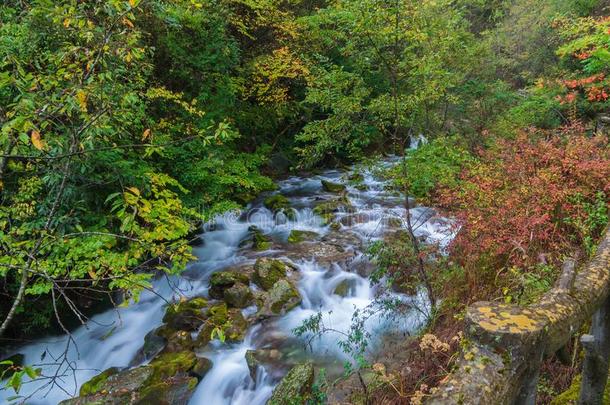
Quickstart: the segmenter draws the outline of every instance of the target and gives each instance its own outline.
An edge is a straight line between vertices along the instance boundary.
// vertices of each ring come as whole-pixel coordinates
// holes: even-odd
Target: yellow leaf
[[[41,138],[39,131],[35,130],[33,130],[31,136],[31,141],[34,147],[39,150],[43,150],[45,147],[44,141]]]
[[[138,188],[134,187],[128,187],[127,189],[133,193],[135,195],[140,196],[140,192]]]
[[[91,279],[96,279],[97,276],[94,270],[89,268],[88,273]]]
[[[128,19],[127,18],[123,18],[122,23],[123,21],[123,24],[131,28],[134,28],[134,24]]]
[[[68,18],[64,19],[63,24],[65,28],[68,28],[70,25],[70,20],[71,19]]]
[[[79,104],[82,111],[85,112],[87,111],[87,94],[82,90],[78,90],[76,94],[77,100]]]
[[[136,0],[129,0],[129,3],[132,8],[136,6],[137,3]]]
[[[145,130],[142,135],[142,140],[145,140],[149,138],[151,134],[151,130],[149,128]]]

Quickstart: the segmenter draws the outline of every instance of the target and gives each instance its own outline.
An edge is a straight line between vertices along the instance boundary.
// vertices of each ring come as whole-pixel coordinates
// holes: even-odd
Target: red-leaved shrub
[[[559,261],[564,254],[570,254],[581,242],[575,224],[585,223],[589,214],[586,208],[603,198],[607,209],[610,192],[610,150],[607,136],[588,137],[580,123],[551,132],[531,129],[520,133],[514,140],[497,140],[494,146],[480,153],[479,162],[462,174],[460,185],[454,189],[444,190],[442,197],[443,204],[454,212],[462,226],[452,246],[454,257],[470,271],[479,268],[500,269],[510,266],[527,267],[540,262]]]

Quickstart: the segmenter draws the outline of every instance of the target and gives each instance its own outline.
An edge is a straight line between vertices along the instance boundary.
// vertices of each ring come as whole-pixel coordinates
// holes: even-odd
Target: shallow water
[[[283,257],[290,248],[285,242],[291,229],[309,230],[343,243],[343,248],[354,251],[355,257],[345,262],[326,264],[315,257],[302,257],[292,261],[298,272],[298,289],[303,298],[301,305],[279,318],[251,327],[245,340],[238,344],[222,344],[216,341],[199,354],[213,360],[214,366],[198,386],[191,400],[190,404],[239,405],[257,405],[265,403],[288,366],[272,370],[258,369],[257,382],[251,379],[244,355],[248,349],[281,347],[293,361],[302,360],[305,356],[313,358],[319,366],[340,368],[341,363],[349,359],[338,346],[339,334],[328,333],[313,341],[306,352],[303,339],[296,338],[292,331],[305,320],[321,311],[324,323],[339,331],[348,332],[354,310],[371,306],[380,290],[356,270],[367,266],[367,258],[362,251],[367,243],[381,238],[388,229],[387,216],[404,217],[403,200],[385,190],[385,183],[368,170],[359,170],[364,176],[365,192],[348,185],[349,197],[359,216],[358,220],[343,226],[339,231],[332,231],[311,211],[318,199],[333,197],[322,190],[320,180],[345,181],[349,171],[332,170],[309,178],[291,177],[278,183],[280,193],[286,195],[297,210],[296,220],[290,222],[282,215],[275,215],[263,207],[260,201],[253,203],[245,213],[227,213],[205,227],[203,247],[193,248],[198,260],[191,262],[181,277],[162,278],[154,282],[154,293],[145,291],[139,302],[97,315],[69,336],[47,338],[15,350],[25,355],[25,363],[39,365],[47,376],[58,374],[58,385],[49,386],[49,380],[26,383],[19,394],[30,397],[28,404],[54,404],[75,394],[81,384],[108,367],[134,366],[134,359],[143,345],[146,334],[159,326],[165,310],[166,303],[182,295],[189,297],[207,295],[209,277],[212,273],[238,264],[253,263],[257,256]],[[434,210],[415,206],[410,213],[417,235],[445,247],[452,237],[450,222],[436,216]],[[366,327],[373,337],[370,350],[374,351],[378,340],[385,332],[409,332],[417,330],[425,320],[420,311],[413,310],[391,320],[376,315],[367,321]],[[238,247],[254,224],[276,241],[272,250],[259,253]],[[424,293],[412,297],[392,293],[392,297],[427,308],[427,301]],[[344,297],[334,294],[335,287],[345,280],[349,280],[349,293]],[[6,401],[14,392],[0,389],[0,401]],[[254,315],[255,307],[244,310],[245,317]],[[66,362],[58,363],[53,359],[61,359],[67,346]],[[342,213],[337,216],[338,220],[353,214]]]

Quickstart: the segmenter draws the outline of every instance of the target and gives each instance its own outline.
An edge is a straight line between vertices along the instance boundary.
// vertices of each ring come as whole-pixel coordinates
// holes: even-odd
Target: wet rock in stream
[[[252,224],[247,231],[249,231],[248,236],[239,243],[239,248],[252,249],[256,251],[264,251],[269,249],[272,247],[273,243],[272,239],[256,226]]]
[[[287,276],[288,266],[283,262],[279,260],[270,258],[259,258],[254,265],[254,271],[252,275],[252,281],[265,290],[271,289],[276,282]]]
[[[263,306],[257,315],[259,318],[263,318],[272,316],[283,315],[300,304],[302,299],[296,287],[289,281],[285,279],[281,279],[275,283],[265,296]]]
[[[226,303],[231,306],[237,308],[243,308],[247,307],[252,304],[254,297],[249,287],[242,283],[237,283],[232,286],[224,291],[223,298]]]
[[[180,301],[176,304],[169,304],[164,315],[163,321],[167,327],[176,330],[195,331],[205,319],[202,310],[208,306],[208,301],[203,298],[195,298],[193,299]]]
[[[186,351],[178,353],[167,353],[158,357],[148,365],[121,371],[116,368],[107,369],[81,386],[78,398],[63,401],[61,405],[105,404],[109,405],[138,404],[161,404],[186,405],[199,381],[211,368],[211,363],[208,359],[197,358],[193,352]]]
[[[212,337],[219,338],[218,331],[220,331],[227,342],[241,342],[245,337],[249,324],[239,309],[233,308],[228,308],[226,303],[222,302],[209,308],[206,314],[207,318],[202,328],[199,332],[196,341],[197,347],[203,347],[211,341]]]
[[[276,215],[279,213],[281,213],[286,216],[287,219],[292,220],[296,220],[296,209],[292,208],[289,200],[284,196],[280,194],[276,194],[270,196],[265,199],[263,203],[266,208],[270,210]]]
[[[282,375],[286,372],[285,355],[280,350],[274,349],[259,349],[255,350],[248,350],[245,355],[246,361],[252,381],[256,382],[259,369],[259,367],[265,369],[272,374],[278,374]]]
[[[336,183],[326,180],[321,180],[322,187],[324,191],[330,192],[333,193],[338,193],[342,192],[346,190],[346,186],[342,184],[338,183]]]
[[[289,243],[299,243],[304,241],[308,241],[316,239],[320,236],[317,232],[302,230],[292,230],[289,235],[288,240]]]
[[[312,362],[307,363],[294,366],[280,382],[274,390],[270,399],[268,402],[269,405],[289,405],[300,399],[303,400],[311,391],[314,379],[314,368]]]

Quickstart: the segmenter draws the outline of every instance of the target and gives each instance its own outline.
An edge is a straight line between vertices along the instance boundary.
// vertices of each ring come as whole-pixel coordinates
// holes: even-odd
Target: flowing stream
[[[342,362],[349,360],[337,344],[341,336],[331,332],[313,341],[307,351],[303,340],[294,336],[293,329],[301,325],[303,321],[321,311],[325,323],[340,331],[349,330],[354,309],[363,309],[372,304],[379,293],[379,286],[372,285],[367,276],[371,266],[364,251],[367,244],[382,237],[397,222],[387,221],[389,217],[401,218],[405,216],[404,200],[387,190],[386,183],[376,178],[372,170],[358,169],[363,176],[357,186],[346,181],[354,169],[345,171],[331,170],[308,178],[294,177],[278,182],[278,192],[286,196],[296,210],[296,219],[289,220],[264,208],[260,199],[251,204],[248,210],[241,213],[227,213],[204,227],[202,246],[193,249],[198,260],[190,263],[181,277],[163,278],[154,281],[154,293],[145,290],[139,302],[94,316],[86,324],[73,331],[71,336],[50,337],[19,348],[15,352],[25,355],[25,364],[41,365],[45,376],[57,375],[59,385],[49,385],[50,379],[26,383],[19,394],[28,397],[28,404],[55,404],[78,393],[80,385],[101,371],[110,367],[127,367],[137,365],[137,354],[143,345],[146,334],[161,325],[166,303],[179,297],[207,296],[209,277],[213,273],[233,266],[254,263],[257,257],[266,256],[281,258],[293,264],[297,272],[296,285],[302,297],[301,304],[281,317],[251,326],[244,341],[236,344],[213,342],[199,354],[213,361],[214,366],[197,387],[189,404],[238,405],[264,405],[288,366],[259,370],[253,382],[245,358],[246,350],[261,348],[281,348],[293,364],[306,358],[314,359],[317,366],[340,369]],[[337,198],[335,194],[322,191],[321,180],[344,183],[356,214],[345,212],[337,214],[336,220],[343,224],[340,230],[333,230],[311,211],[321,199]],[[344,250],[351,253],[347,259],[330,263],[301,250],[297,255],[286,239],[292,229],[315,231],[321,240],[315,243],[340,244]],[[410,212],[418,237],[445,247],[452,237],[450,224],[431,209],[416,206]],[[425,320],[421,311],[413,310],[397,318],[373,317],[367,321],[366,328],[374,337],[369,350],[374,350],[378,339],[386,332],[408,332],[417,330]],[[276,241],[270,250],[258,252],[240,246],[253,224]],[[427,301],[424,292],[414,296],[392,293],[394,297],[427,310]],[[0,389],[0,402],[7,402],[14,392]],[[346,281],[349,287],[346,294],[335,294],[335,288]],[[254,315],[256,307],[242,310],[246,318]],[[391,159],[381,164],[393,164]]]

